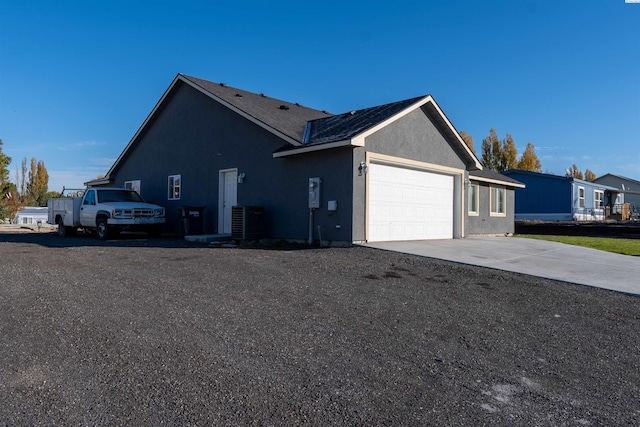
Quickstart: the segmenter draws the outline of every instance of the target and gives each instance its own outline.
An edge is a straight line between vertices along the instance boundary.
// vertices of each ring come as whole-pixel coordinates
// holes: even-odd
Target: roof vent
[[[265,97],[267,96],[263,93],[261,93],[260,95],[261,97]]]
[[[220,82],[219,85],[223,87],[227,86],[225,84],[225,83]]]
[[[280,105],[279,109],[282,110],[289,110],[289,107],[285,105]]]
[[[355,115],[356,113],[356,111],[351,111],[350,113],[351,115]]]
[[[241,98],[243,97],[242,94],[238,93],[236,93],[235,96]]]

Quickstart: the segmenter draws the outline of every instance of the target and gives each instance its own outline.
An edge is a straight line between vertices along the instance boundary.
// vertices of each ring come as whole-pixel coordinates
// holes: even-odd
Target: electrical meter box
[[[317,177],[315,178],[309,178],[309,209],[316,209],[320,208],[320,199],[321,179]]]

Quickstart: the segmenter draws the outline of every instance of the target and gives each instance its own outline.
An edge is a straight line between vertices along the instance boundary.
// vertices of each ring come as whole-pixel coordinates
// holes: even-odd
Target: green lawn
[[[551,241],[580,246],[621,254],[635,256],[640,256],[640,239],[628,239],[606,238],[595,237],[575,236],[536,235],[514,235],[517,237],[527,238]]]

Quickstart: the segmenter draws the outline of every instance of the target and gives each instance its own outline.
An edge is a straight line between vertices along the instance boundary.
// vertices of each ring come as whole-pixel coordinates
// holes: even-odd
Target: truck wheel
[[[65,227],[63,221],[61,217],[59,217],[56,222],[58,226],[57,234],[61,237],[65,237],[67,234],[67,227]]]
[[[101,217],[97,219],[96,227],[97,226],[96,230],[97,236],[100,240],[105,240],[109,237],[110,231],[109,227],[107,223],[107,218],[103,217]]]
[[[58,226],[57,234],[61,237],[68,237],[75,236],[76,232],[76,230],[74,227],[70,227],[64,226],[63,220],[60,216],[56,222]]]

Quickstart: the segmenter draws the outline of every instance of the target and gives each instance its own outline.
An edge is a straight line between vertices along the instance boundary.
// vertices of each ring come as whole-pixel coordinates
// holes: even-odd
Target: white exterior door
[[[454,177],[450,175],[372,163],[369,167],[368,220],[368,241],[393,241],[408,240],[453,239],[454,203]]]
[[[218,227],[219,233],[227,234],[231,234],[232,205],[233,206],[237,205],[237,169],[228,170],[220,171],[219,176],[220,187],[219,188],[219,216]]]

